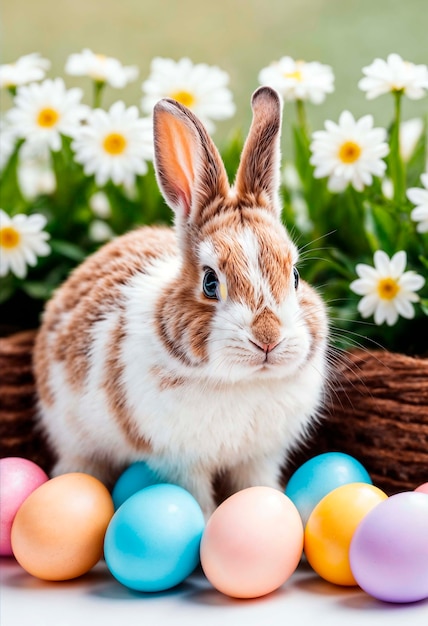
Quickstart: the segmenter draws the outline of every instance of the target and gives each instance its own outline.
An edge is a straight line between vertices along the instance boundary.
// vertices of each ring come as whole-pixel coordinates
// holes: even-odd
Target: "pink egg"
[[[428,482],[422,484],[415,489],[416,492],[419,492],[423,493],[428,494]]]
[[[12,555],[11,538],[11,529],[16,513],[22,504],[33,491],[48,480],[48,476],[38,465],[31,461],[23,458],[15,457],[0,458],[0,508],[1,512],[0,521],[0,553],[3,557]]]
[[[265,595],[280,587],[294,572],[301,558],[303,550],[303,526],[297,509],[290,499],[278,490],[266,487],[252,487],[234,494],[219,506],[208,521],[201,543],[201,564],[207,578],[216,589],[227,595],[238,598],[253,598]]]

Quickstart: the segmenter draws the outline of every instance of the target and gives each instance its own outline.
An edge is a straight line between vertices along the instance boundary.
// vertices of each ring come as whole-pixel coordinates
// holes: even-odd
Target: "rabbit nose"
[[[251,342],[266,353],[270,352],[277,346],[281,339],[281,323],[277,316],[268,308],[264,308],[254,319],[251,328],[253,337]]]
[[[268,353],[272,351],[280,342],[280,341],[268,344],[254,341],[251,341],[251,343],[261,350],[267,354]]]

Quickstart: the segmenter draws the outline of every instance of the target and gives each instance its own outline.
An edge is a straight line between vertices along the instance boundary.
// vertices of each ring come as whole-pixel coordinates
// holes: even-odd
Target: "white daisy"
[[[17,171],[19,185],[23,195],[29,201],[33,200],[39,196],[52,194],[56,188],[56,180],[50,159],[35,159],[20,159]]]
[[[285,101],[308,100],[315,104],[320,104],[325,100],[326,94],[334,92],[334,75],[330,66],[315,62],[296,61],[288,56],[284,56],[280,60],[261,70],[258,77],[261,85],[268,85],[275,89],[281,94]]]
[[[0,65],[0,87],[5,88],[11,88],[23,85],[32,82],[44,79],[46,71],[50,68],[50,61],[41,57],[40,53],[34,53],[20,57],[15,63]]]
[[[108,219],[111,215],[111,206],[108,198],[106,194],[102,191],[98,191],[93,194],[89,199],[89,206],[96,217],[103,219]]]
[[[35,266],[37,263],[37,257],[50,255],[50,247],[45,241],[50,237],[43,229],[46,224],[46,218],[40,214],[35,214],[28,216],[24,214],[18,214],[12,217],[8,215],[0,208],[0,276],[5,276],[9,271],[21,278],[25,278],[27,271],[27,266]]]
[[[138,75],[138,70],[137,66],[123,66],[117,59],[100,54],[95,54],[89,49],[83,49],[82,53],[75,53],[70,55],[66,61],[65,72],[71,75],[80,76],[88,76],[95,81],[99,82],[106,83],[115,88],[123,88],[130,82],[135,81]]]
[[[99,186],[105,185],[110,178],[115,184],[133,185],[136,174],[143,175],[148,171],[146,161],[153,159],[152,119],[139,119],[137,107],[133,106],[127,109],[122,101],[118,101],[111,106],[108,112],[101,109],[94,109],[89,116],[86,125],[82,127],[76,135],[72,145],[75,155],[75,159],[84,166],[85,174],[90,175],[94,174],[96,182]]]
[[[365,91],[367,99],[373,99],[388,92],[402,92],[408,97],[415,100],[423,98],[428,87],[428,67],[422,64],[418,65],[405,61],[397,54],[389,54],[386,61],[377,57],[370,65],[365,67],[361,70],[366,76],[359,81],[358,85],[361,90]]]
[[[61,147],[61,134],[72,136],[82,119],[86,118],[88,111],[88,107],[80,103],[83,94],[81,90],[77,88],[66,90],[64,82],[60,77],[53,80],[45,80],[42,84],[35,83],[18,88],[17,94],[14,99],[14,108],[8,111],[7,119],[18,135],[30,143],[47,145],[52,151],[59,151]]]
[[[91,240],[96,243],[102,243],[110,240],[114,238],[115,234],[109,225],[105,221],[101,220],[93,220],[89,226],[88,235]]]
[[[350,111],[344,111],[340,116],[338,125],[330,120],[325,122],[325,130],[314,132],[310,147],[312,154],[310,161],[316,168],[314,174],[315,178],[329,177],[328,186],[331,191],[337,192],[342,191],[350,184],[358,191],[362,191],[365,186],[371,185],[373,176],[383,176],[387,164],[381,159],[388,154],[389,148],[386,142],[386,131],[382,128],[373,128],[373,116],[367,115],[356,121]]]
[[[419,188],[411,188],[407,190],[407,197],[416,206],[411,213],[411,219],[416,222],[418,222],[416,229],[418,232],[423,233],[428,232],[428,172],[421,175],[421,180],[425,189]]]
[[[399,316],[409,319],[414,318],[414,308],[412,303],[419,301],[419,297],[415,292],[422,288],[426,280],[418,274],[412,271],[405,272],[407,261],[406,251],[399,251],[390,258],[384,251],[379,250],[374,253],[374,267],[364,264],[357,264],[356,269],[359,278],[350,284],[350,289],[359,295],[363,296],[358,305],[358,310],[364,319],[374,314],[374,321],[378,326],[385,322],[390,326],[394,325],[397,321]]]
[[[142,87],[144,94],[141,103],[142,110],[146,113],[151,114],[154,106],[159,99],[166,97],[173,98],[191,109],[205,125],[210,133],[215,129],[212,120],[222,120],[233,116],[235,112],[232,93],[227,87],[230,78],[226,72],[215,66],[209,66],[203,63],[194,65],[188,58],[183,58],[177,62],[171,59],[156,57],[151,64],[151,72],[148,79],[142,83]]]

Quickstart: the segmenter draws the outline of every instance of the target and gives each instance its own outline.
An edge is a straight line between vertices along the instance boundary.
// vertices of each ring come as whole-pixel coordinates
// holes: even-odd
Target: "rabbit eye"
[[[300,278],[298,270],[294,267],[293,269],[294,279],[294,286],[296,290],[298,287]]]
[[[212,299],[219,299],[219,281],[217,276],[215,272],[210,268],[205,268],[205,272],[203,280],[203,292],[206,297]]]

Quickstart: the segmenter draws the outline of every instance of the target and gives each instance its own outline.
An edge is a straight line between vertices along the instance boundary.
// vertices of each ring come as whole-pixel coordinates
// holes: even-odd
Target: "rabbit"
[[[40,424],[58,458],[51,475],[77,471],[89,473],[109,485],[132,462],[143,461],[164,481],[179,485],[195,496],[207,519],[217,506],[213,484],[215,475],[227,475],[230,494],[250,486],[267,486],[282,490],[281,470],[292,448],[301,441],[319,415],[327,378],[328,323],[325,305],[316,290],[300,279],[296,266],[299,254],[281,221],[281,206],[279,198],[281,99],[271,87],[259,87],[252,96],[253,119],[244,145],[234,185],[230,186],[222,158],[203,125],[189,109],[168,97],[157,102],[153,112],[156,179],[165,200],[175,215],[174,226],[143,226],[108,242],[73,271],[46,306],[33,355]]]

